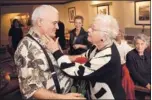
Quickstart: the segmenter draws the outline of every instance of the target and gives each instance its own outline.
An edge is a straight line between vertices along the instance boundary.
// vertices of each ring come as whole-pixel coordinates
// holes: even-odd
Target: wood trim
[[[53,2],[45,0],[43,1],[35,1],[28,0],[24,1],[12,2],[11,1],[9,2],[0,2],[0,6],[8,6],[21,5],[36,5],[49,4],[56,4],[60,5],[70,3],[70,2],[81,1],[79,0],[68,0],[64,2]]]
[[[108,5],[112,5],[112,2],[108,2],[104,3],[92,4],[91,6],[95,7],[98,6],[103,6]]]

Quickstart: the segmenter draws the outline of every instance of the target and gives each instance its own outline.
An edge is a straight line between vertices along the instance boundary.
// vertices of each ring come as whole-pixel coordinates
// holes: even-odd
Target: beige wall
[[[68,8],[73,7],[75,7],[76,11],[76,15],[80,15],[84,17],[84,21],[83,25],[85,29],[89,28],[86,26],[88,26],[88,22],[89,18],[88,13],[89,11],[88,10],[87,1],[78,1],[80,2],[75,2],[69,3],[65,5],[65,22],[66,28],[70,30],[74,28],[74,23],[70,23],[69,20],[68,12]]]
[[[66,4],[58,5],[51,5],[58,9],[60,16],[60,20],[65,23],[65,25],[66,29],[70,30],[74,28],[74,24],[69,22],[68,12],[68,8],[73,7],[77,8],[76,9],[76,15],[81,15],[85,18],[83,27],[87,30],[89,25],[92,23],[94,17],[97,13],[97,7],[91,5],[102,3],[112,2],[112,5],[108,6],[110,7],[110,15],[114,16],[117,19],[120,26],[124,31],[126,27],[127,28],[142,28],[142,26],[134,24],[134,1],[74,1],[76,2],[71,2]],[[1,44],[7,44],[8,36],[7,38],[8,31],[10,27],[10,18],[16,15],[8,15],[8,13],[31,13],[32,11],[36,6],[37,5],[23,5],[21,6],[2,6],[1,9],[1,29],[0,27],[1,35]],[[145,28],[150,28],[150,26],[145,26]]]
[[[0,30],[1,28],[0,33],[0,38],[1,36],[0,40],[1,38],[0,42],[1,41],[0,43],[3,45],[7,45],[8,43],[8,32],[10,28],[11,25],[10,20],[12,18],[13,18],[21,13],[29,13],[31,15],[32,12],[35,7],[39,5],[23,5],[21,6],[2,6],[1,11],[1,25]],[[60,20],[64,22],[65,22],[64,5],[52,5],[59,10],[60,14]]]
[[[88,7],[90,10],[89,9],[90,20],[89,20],[91,24],[92,21],[94,16],[97,15],[97,7],[96,6],[92,6],[92,5],[104,3],[110,3],[111,2],[112,4],[113,5],[109,5],[109,11],[110,15],[114,16],[117,20],[121,28],[124,28],[124,23],[123,19],[124,21],[124,16],[122,15],[124,8],[123,4],[124,6],[124,2],[121,1],[90,1]]]

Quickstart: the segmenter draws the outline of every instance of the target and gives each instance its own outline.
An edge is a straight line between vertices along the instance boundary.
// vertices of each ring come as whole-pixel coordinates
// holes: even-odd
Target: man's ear
[[[39,27],[41,27],[42,23],[42,21],[39,17],[36,22]]]

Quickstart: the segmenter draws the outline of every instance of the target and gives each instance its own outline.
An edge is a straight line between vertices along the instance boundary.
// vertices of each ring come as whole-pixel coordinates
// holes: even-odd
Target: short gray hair
[[[104,32],[109,38],[114,39],[115,39],[119,32],[119,27],[118,23],[116,19],[110,15],[100,14],[98,14],[95,18],[95,20],[99,20],[100,24],[99,27],[100,31],[101,29],[103,34]]]
[[[149,37],[146,35],[142,33],[140,33],[134,37],[134,46],[137,40],[138,39],[139,39],[145,42],[147,46],[149,45],[150,41],[150,37]]]
[[[37,7],[36,7],[33,12],[31,18],[32,22],[33,22],[39,18],[43,18],[44,15],[50,12],[51,10],[53,12],[57,12],[58,14],[58,10],[52,6],[50,5],[42,5]],[[51,16],[50,15],[50,17],[51,17]],[[49,11],[49,12],[48,12],[48,11]]]

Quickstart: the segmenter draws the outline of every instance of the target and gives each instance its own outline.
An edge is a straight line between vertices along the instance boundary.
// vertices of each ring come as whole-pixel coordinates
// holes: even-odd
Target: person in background
[[[151,58],[150,51],[149,53],[146,49],[149,44],[149,40],[148,36],[147,36],[143,34],[138,34],[138,35],[134,37],[134,41],[135,49],[131,50],[133,51],[128,52],[127,56],[127,60],[126,63],[132,78],[135,84],[137,84],[145,87],[149,89],[150,91],[151,87]]]
[[[92,45],[88,42],[87,37],[88,37],[88,33],[84,30],[82,26],[83,26],[83,22],[84,20],[82,16],[77,15],[76,17],[75,15],[74,22],[75,27],[70,33],[70,37],[69,44],[70,48],[69,53],[71,55],[75,55],[83,53]]]
[[[64,50],[66,45],[65,34],[64,35],[65,29],[65,27],[63,22],[59,21],[58,24],[59,28],[56,32],[56,38],[59,37],[59,43],[62,49]]]
[[[9,45],[10,49],[12,46],[15,52],[16,49],[18,44],[23,37],[23,32],[21,26],[21,25],[18,19],[14,19],[12,22],[12,24],[8,34],[9,36]]]
[[[18,70],[18,75],[20,90],[23,95],[24,99],[33,99],[31,98],[38,99],[65,99],[63,100],[72,99],[85,99],[80,95],[82,94],[74,93],[68,93],[71,87],[73,80],[70,78],[64,75],[60,70],[55,59],[50,51],[46,48],[46,44],[44,44],[48,41],[45,39],[46,35],[50,38],[54,39],[55,37],[55,33],[58,28],[59,13],[58,12],[55,8],[49,5],[42,5],[40,6],[35,8],[35,9],[32,14],[31,21],[32,19],[32,26],[29,31],[27,36],[23,38],[18,46],[14,56],[14,60]]]
[[[134,84],[131,78],[128,70],[126,64],[126,56],[128,52],[132,50],[132,49],[128,44],[124,37],[124,32],[123,34],[122,30],[119,29],[119,34],[117,35],[115,40],[114,41],[115,44],[117,48],[120,55],[121,64],[122,74],[122,85],[125,91],[126,95],[126,99],[135,99]]]
[[[50,38],[48,39],[47,48],[52,52],[60,67],[60,69],[73,78],[85,80],[88,80],[90,83],[90,88],[89,88],[91,93],[90,95],[92,99],[114,99],[121,100],[125,99],[125,93],[122,87],[121,80],[121,66],[119,53],[117,49],[117,48],[113,42],[113,39],[117,36],[119,29],[116,19],[109,15],[105,15],[101,14],[96,16],[92,25],[88,30],[88,39],[93,45],[89,50],[81,55],[72,56],[64,55],[59,49],[58,44],[58,40],[54,40]],[[73,62],[70,60],[81,56],[85,57],[89,60],[87,62],[83,64]]]
[[[131,46],[130,47],[124,37],[124,32],[123,34],[122,30],[119,29],[119,34],[117,35],[115,40],[114,41],[115,44],[119,52],[121,61],[121,65],[124,65],[126,62],[126,57],[127,53],[133,49]]]

